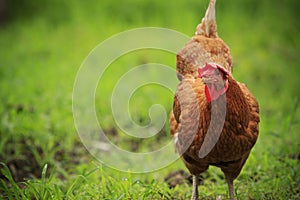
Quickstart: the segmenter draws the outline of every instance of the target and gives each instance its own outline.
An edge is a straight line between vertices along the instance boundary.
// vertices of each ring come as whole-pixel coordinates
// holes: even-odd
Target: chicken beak
[[[202,78],[202,82],[205,84],[208,84],[216,82],[215,81],[215,79],[211,77],[207,76],[203,76]]]

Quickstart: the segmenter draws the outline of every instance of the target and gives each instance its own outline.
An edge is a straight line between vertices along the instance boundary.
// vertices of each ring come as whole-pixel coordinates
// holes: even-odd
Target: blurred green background
[[[170,173],[182,169],[186,170],[180,160],[165,169],[152,173],[139,175],[118,172],[97,162],[90,156],[81,143],[74,126],[72,111],[72,92],[76,74],[81,64],[92,49],[110,36],[134,28],[151,26],[169,28],[191,36],[204,15],[208,0],[180,0],[176,1],[144,0],[107,0],[71,1],[49,0],[42,1],[32,0],[0,0],[0,160],[1,164],[0,199],[138,199],[189,199],[191,192],[190,183],[183,178],[183,183],[171,189],[164,177]],[[261,114],[260,137],[242,173],[236,182],[238,196],[242,199],[300,199],[300,149],[299,122],[300,116],[299,105],[300,89],[299,85],[300,63],[300,30],[299,15],[300,1],[294,0],[233,0],[229,1],[217,0],[216,13],[219,35],[230,47],[234,62],[234,76],[239,82],[244,82],[257,98],[260,104]],[[133,66],[149,62],[163,63],[175,68],[175,55],[148,50],[139,52],[126,58],[114,62],[103,78],[107,87],[98,88],[96,96],[96,109],[102,125],[112,141],[124,148],[134,151],[153,148],[170,140],[167,123],[159,135],[143,143],[139,140],[124,135],[115,124],[111,115],[109,96],[119,77]],[[159,102],[170,112],[174,95],[160,87],[153,87],[137,91],[131,103],[133,118],[137,123],[145,124],[149,123],[148,108],[153,104]],[[204,183],[200,187],[200,197],[207,199],[214,199],[219,195],[226,196],[227,192],[225,181],[219,170],[212,168],[203,175]]]

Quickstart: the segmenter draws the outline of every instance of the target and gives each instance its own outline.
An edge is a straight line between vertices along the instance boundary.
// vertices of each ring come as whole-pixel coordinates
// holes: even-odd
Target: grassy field
[[[182,170],[187,171],[179,159],[164,169],[149,173],[139,174],[118,171],[98,162],[90,155],[82,144],[75,128],[72,111],[72,93],[77,71],[89,52],[97,45],[112,35],[134,28],[151,26],[169,28],[192,36],[206,9],[208,1],[182,0],[174,2],[156,0],[76,1],[47,0],[42,3],[34,0],[13,0],[9,3],[7,18],[0,26],[0,179],[0,199],[189,199],[191,194],[191,184],[186,174],[182,175],[182,184],[171,187],[165,179],[170,173]],[[266,0],[222,1],[217,2],[217,18],[219,35],[230,47],[234,62],[234,77],[247,85],[259,101],[261,113],[260,137],[242,172],[235,183],[237,195],[241,199],[300,199],[300,110],[299,106],[300,90],[299,84],[300,64],[300,25],[298,21],[300,2],[295,0]],[[132,151],[148,149],[170,141],[168,122],[159,135],[142,143],[138,140],[124,135],[115,123],[111,114],[110,103],[111,92],[119,78],[133,67],[146,62],[162,63],[175,68],[175,55],[147,50],[117,60],[106,72],[103,79],[105,86],[97,89],[95,105],[101,125],[109,136],[116,144]],[[148,110],[151,105],[159,103],[169,112],[172,106],[173,93],[157,86],[137,90],[130,103],[133,119],[136,123],[145,124],[149,123]],[[203,176],[203,181],[200,187],[200,197],[207,199],[215,199],[220,195],[228,199],[227,186],[220,170],[212,167]]]

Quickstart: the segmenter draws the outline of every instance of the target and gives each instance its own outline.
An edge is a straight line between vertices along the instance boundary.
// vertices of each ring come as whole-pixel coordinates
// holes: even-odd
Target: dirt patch
[[[13,149],[10,151],[5,153],[6,155],[7,156],[3,157],[3,153],[0,157],[0,160],[5,163],[10,170],[11,173],[15,181],[18,182],[24,181],[25,179],[40,178],[41,169],[40,168],[37,161],[34,156],[33,154],[26,145],[26,142],[27,141],[23,140],[19,142],[23,145],[24,145],[24,150],[23,148],[22,152],[17,154]],[[0,178],[6,180],[6,179],[2,173],[0,171]],[[14,141],[9,141],[6,145],[11,146],[14,144],[10,144]]]
[[[31,140],[26,140],[20,141],[22,146],[22,152],[17,154],[13,149],[9,152],[1,153],[0,158],[1,162],[5,163],[9,169],[15,182],[20,182],[35,178],[40,179],[42,174],[42,169],[46,163],[39,163],[37,158],[35,154],[38,154],[38,157],[44,159],[46,154],[40,147],[34,145]],[[84,162],[89,159],[89,155],[87,151],[83,145],[79,142],[76,142],[71,152],[66,152],[63,147],[56,151],[54,156],[54,160],[46,164],[48,164],[47,172],[46,176],[50,175],[54,165],[59,168],[61,168],[65,171],[71,171],[73,166]],[[9,184],[7,180],[0,170],[0,178],[4,180]],[[63,174],[58,173],[57,177],[61,179],[66,179]],[[13,145],[11,140],[6,144],[9,146]],[[0,169],[3,167],[0,165]],[[33,150],[33,146],[34,146],[34,153]],[[3,156],[5,153],[5,157]],[[59,144],[55,145],[58,146]]]
[[[291,160],[292,159],[294,159],[297,160],[300,164],[300,151],[298,154],[294,154],[290,155]]]
[[[164,179],[165,182],[168,183],[169,187],[172,188],[176,187],[176,185],[178,185],[187,184],[192,185],[192,175],[188,173],[183,170],[177,170],[179,171],[175,171],[168,174]],[[199,176],[199,184],[203,184],[203,177],[201,176]]]

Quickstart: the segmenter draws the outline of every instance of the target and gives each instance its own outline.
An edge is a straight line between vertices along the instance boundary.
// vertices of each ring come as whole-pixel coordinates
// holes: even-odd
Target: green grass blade
[[[4,198],[7,197],[9,199],[13,199],[13,197],[5,181],[1,179],[0,178],[1,184],[0,191],[3,191],[0,193],[4,192],[3,193],[7,195],[8,196],[4,196]]]
[[[23,196],[22,191],[16,183],[13,178],[11,173],[9,169],[5,163],[0,162],[0,165],[4,166],[3,167],[3,169],[1,169],[1,173],[6,177],[12,186],[12,188],[11,189],[14,194],[14,198],[17,199],[21,199],[20,196]]]

